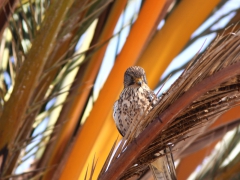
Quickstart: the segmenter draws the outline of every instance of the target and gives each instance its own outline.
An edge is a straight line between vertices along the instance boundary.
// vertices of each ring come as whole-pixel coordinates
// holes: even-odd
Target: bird
[[[117,127],[119,131],[122,136],[125,136],[131,124],[133,123],[135,124],[139,122],[143,116],[144,115],[149,113],[149,112],[154,106],[157,103],[158,99],[154,92],[148,87],[147,82],[147,81],[144,69],[138,66],[133,66],[128,68],[124,74],[124,88],[120,95],[119,99],[114,103],[113,116],[114,119]]]
[[[114,103],[113,108],[113,118],[115,122],[117,128],[120,134],[124,137],[128,133],[130,127],[133,128],[140,124],[143,117],[149,113],[155,106],[159,100],[157,96],[148,86],[147,80],[145,72],[143,68],[139,66],[131,66],[125,71],[123,85],[124,83],[124,88],[120,94],[118,100]],[[169,151],[167,152],[164,158],[159,158],[155,161],[149,165],[153,173],[154,178],[157,180],[165,180],[174,179],[175,174],[168,171],[174,168],[174,164],[172,156],[169,156]],[[136,132],[136,138],[138,135],[142,132]],[[170,149],[165,149],[165,151]]]

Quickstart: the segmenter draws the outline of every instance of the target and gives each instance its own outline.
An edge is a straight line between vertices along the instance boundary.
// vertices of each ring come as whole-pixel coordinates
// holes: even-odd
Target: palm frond
[[[196,178],[209,178],[216,177],[220,178],[222,175],[226,177],[227,171],[239,163],[240,159],[238,157],[240,156],[236,156],[236,158],[232,160],[231,159],[229,165],[226,169],[223,164],[225,160],[226,161],[234,148],[239,142],[239,128],[237,128],[233,134],[233,136],[231,140],[227,142],[228,141],[224,140],[220,143],[219,148],[215,148],[217,149],[213,150],[218,152],[214,154],[209,158],[208,164],[207,162],[201,170],[196,176]],[[233,168],[232,175],[236,173],[234,173],[234,168]]]
[[[234,70],[234,64],[237,68],[239,61],[239,31],[238,33],[239,8],[234,8],[216,18],[200,34],[194,33],[191,40],[187,42],[193,32],[207,17],[211,18],[219,12],[212,9],[221,9],[227,4],[226,0],[222,1],[214,0],[210,2],[199,0],[191,2],[170,0],[156,2],[152,1],[112,0],[73,0],[69,1],[31,0],[5,0],[0,2],[0,150],[0,179],[67,179],[81,178],[89,179],[102,178],[111,173],[114,166],[128,154],[135,153],[117,169],[119,176],[113,176],[123,179],[131,177],[144,179],[143,175],[150,170],[147,164],[160,157],[159,152],[171,143],[174,145],[172,152],[175,159],[183,158],[222,137],[227,132],[238,125],[237,120],[217,128],[207,130],[212,123],[223,113],[232,107],[239,106],[238,92],[240,79],[239,74],[228,79],[232,74],[226,70]],[[148,77],[150,87],[156,86],[163,71],[170,62],[182,49],[184,50],[200,38],[211,33],[224,33],[217,37],[209,48],[205,49],[207,42],[187,66],[187,63],[171,72],[173,74],[186,68],[178,81],[165,93],[161,96],[161,100],[151,113],[147,116],[141,124],[132,127],[128,134],[117,147],[117,132],[112,121],[111,114],[112,105],[121,89],[122,75],[127,67],[136,64],[144,68]],[[222,149],[219,154],[213,157],[211,163],[202,163],[202,170],[193,176],[201,178],[231,178],[231,173],[238,177],[239,158],[231,159],[227,162],[228,157],[227,152],[233,154],[238,143],[234,141],[226,148]],[[210,88],[209,79],[215,80],[225,73],[224,82]],[[235,24],[235,29],[231,28],[225,29],[225,25],[217,27],[226,18],[231,19],[228,25]],[[116,46],[112,53],[111,61],[105,59],[111,46],[115,40]],[[105,77],[101,80],[103,67],[109,62],[108,72],[103,73]],[[135,133],[139,128],[149,139]],[[108,75],[109,76],[100,92],[100,88]],[[194,89],[199,95],[194,97]],[[95,157],[99,158],[96,166]],[[161,27],[157,26],[161,20]],[[97,81],[102,81],[100,86]],[[187,23],[187,27],[182,25]]]
[[[176,144],[175,148],[181,147],[181,143],[178,142],[184,139],[188,133],[195,133],[206,128],[220,115],[227,110],[236,105],[239,104],[239,94],[238,90],[239,86],[239,79],[237,70],[230,72],[234,66],[239,64],[239,49],[238,51],[240,34],[238,30],[227,35],[219,36],[203,55],[194,63],[186,69],[180,77],[162,97],[159,103],[151,113],[144,118],[143,122],[138,127],[140,130],[147,126],[147,127],[135,141],[128,146],[126,150],[122,151],[118,156],[120,156],[112,166],[111,170],[111,165],[107,173],[100,178],[109,178],[114,174],[115,177],[128,178],[135,174],[139,170],[140,172],[145,165],[159,157],[154,154],[160,151],[170,143]],[[123,163],[125,157],[129,161],[121,165],[122,170],[118,168],[118,172],[113,170],[119,163]],[[203,124],[206,125],[196,131],[192,129]],[[183,148],[175,153],[175,157],[179,157],[179,154],[184,150]],[[128,139],[134,139],[136,130],[135,132],[134,130]],[[147,146],[149,147],[140,154],[139,148],[143,149]],[[187,143],[190,144],[195,138],[190,138]],[[126,169],[131,164],[135,164],[135,165]],[[135,159],[139,153],[139,158]],[[203,93],[199,98],[200,92]],[[192,99],[194,103],[190,103]],[[185,147],[187,147],[185,139]],[[156,121],[152,119],[157,118]]]
[[[226,133],[227,132],[238,126],[239,126],[240,121],[239,119],[235,119],[237,120],[234,120],[219,126],[209,130],[200,136],[186,149],[181,153],[180,158],[182,158],[190,154],[202,149],[203,148],[209,145],[219,139],[223,137]]]

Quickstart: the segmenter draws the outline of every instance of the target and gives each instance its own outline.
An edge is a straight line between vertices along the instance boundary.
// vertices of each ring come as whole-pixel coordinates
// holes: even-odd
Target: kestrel
[[[138,66],[133,66],[129,68],[125,71],[124,78],[124,88],[120,95],[119,99],[115,102],[114,106],[113,115],[116,125],[119,131],[122,136],[126,136],[125,135],[131,123],[138,124],[141,119],[143,115],[148,113],[153,107],[156,103],[158,98],[157,97],[153,91],[148,87],[147,82],[147,81],[144,69]]]
[[[125,136],[131,124],[134,123],[135,125],[139,124],[142,119],[144,115],[148,114],[158,101],[158,99],[154,92],[148,87],[145,73],[144,69],[138,66],[132,66],[127,69],[124,75],[124,88],[121,93],[118,100],[114,104],[113,113],[113,117],[116,124],[117,128],[122,136]],[[152,171],[155,178],[159,180],[161,179],[168,180],[172,179],[176,179],[175,169],[173,160],[170,152],[166,147],[165,152],[161,151],[162,153],[166,154],[165,157],[160,158],[155,161],[149,165]],[[137,136],[138,134],[141,132],[137,132]]]

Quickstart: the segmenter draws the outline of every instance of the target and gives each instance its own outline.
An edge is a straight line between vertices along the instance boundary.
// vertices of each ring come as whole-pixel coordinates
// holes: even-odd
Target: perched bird
[[[116,124],[117,128],[122,136],[125,136],[129,128],[132,123],[136,126],[137,124],[141,123],[141,119],[142,119],[144,115],[148,114],[154,106],[158,101],[158,99],[154,92],[148,87],[145,73],[144,69],[138,66],[132,66],[127,69],[124,75],[124,88],[121,93],[118,100],[114,103],[113,112],[113,117]],[[171,169],[167,162],[171,159],[171,166],[174,165],[172,158],[169,159],[169,152],[164,158],[160,158],[156,161],[151,164],[150,167],[153,172],[155,179],[174,179],[168,171]],[[136,135],[140,134],[140,132],[137,132]]]
[[[135,124],[139,122],[144,114],[149,112],[157,101],[157,97],[153,91],[148,87],[145,72],[143,68],[136,66],[134,66],[127,69],[124,75],[124,88],[120,95],[119,99],[115,102],[114,107],[113,117],[115,121],[117,127],[119,131],[122,136],[125,136],[126,133],[130,125],[130,124],[134,123]]]

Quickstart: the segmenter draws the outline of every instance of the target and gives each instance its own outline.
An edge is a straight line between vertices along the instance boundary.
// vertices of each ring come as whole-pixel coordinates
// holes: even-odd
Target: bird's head
[[[147,84],[147,82],[145,73],[144,69],[138,66],[131,66],[133,67],[129,67],[126,71],[124,75],[124,88],[126,88],[127,87],[136,84],[134,85],[142,86],[143,84]]]

